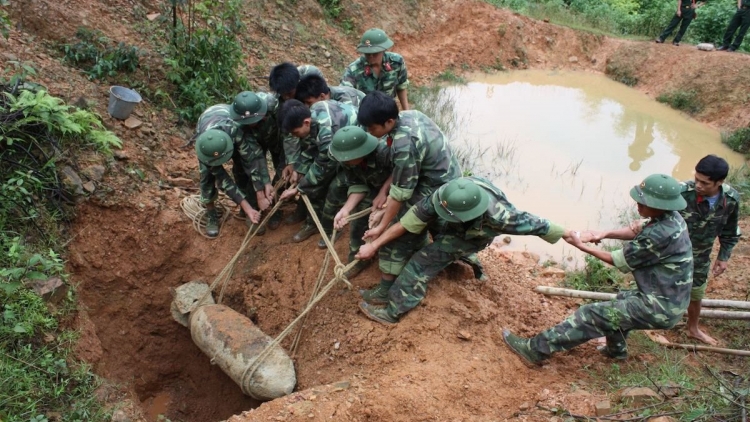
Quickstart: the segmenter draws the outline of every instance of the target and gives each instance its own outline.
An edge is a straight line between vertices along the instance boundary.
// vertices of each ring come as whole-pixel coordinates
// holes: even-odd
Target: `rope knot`
[[[344,282],[349,290],[351,290],[352,286],[345,276],[345,272],[348,270],[348,266],[346,266],[338,262],[333,269],[335,280]]]

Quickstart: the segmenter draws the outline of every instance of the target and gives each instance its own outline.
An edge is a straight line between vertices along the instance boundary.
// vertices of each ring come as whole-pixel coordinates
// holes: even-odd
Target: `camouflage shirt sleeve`
[[[266,183],[270,183],[270,178],[268,172],[264,151],[252,137],[247,134],[242,139],[241,143],[236,147],[240,156],[242,168],[250,179],[254,190],[257,192],[263,190]]]
[[[388,194],[395,200],[400,202],[404,202],[411,198],[417,186],[423,157],[415,145],[410,139],[409,133],[398,133],[394,136],[393,147],[393,161],[394,165],[393,174],[393,180]]]
[[[240,204],[245,199],[245,195],[226,171],[223,166],[208,166],[199,161],[201,180],[201,188],[202,192],[208,186],[204,186],[206,181],[208,174],[212,175],[218,188],[231,198],[235,203]]]
[[[729,261],[733,249],[739,241],[741,234],[740,229],[738,224],[739,220],[739,203],[736,203],[728,217],[727,221],[723,226],[719,236],[720,247],[717,259],[720,261]]]
[[[293,165],[295,171],[298,171],[300,160],[301,151],[300,148],[300,139],[299,139],[288,133],[284,135],[283,142],[283,146],[286,162],[289,165]]]
[[[406,213],[399,221],[401,224],[408,232],[417,234],[423,232],[429,224],[431,222],[437,219],[438,217],[431,199],[431,195],[421,200],[409,209]]]
[[[355,88],[356,80],[356,76],[353,68],[355,65],[356,61],[349,65],[344,72],[341,81],[340,85]]]
[[[659,252],[664,249],[670,238],[667,236],[663,236],[655,230],[652,230],[653,224],[649,224],[632,240],[625,243],[623,248],[612,252],[612,256],[614,264],[621,272],[627,273],[639,268],[650,266],[658,263],[663,259]]]
[[[555,243],[564,235],[564,229],[560,226],[545,219],[524,211],[520,211],[514,208],[505,206],[499,201],[490,206],[490,207],[483,217],[483,226],[490,230],[496,234],[527,235],[537,236],[550,243]]]
[[[398,73],[396,90],[401,91],[407,89],[409,84],[406,64],[404,60]]]
[[[313,142],[316,148],[310,148],[304,153],[309,154],[316,151],[316,155],[308,157],[311,163],[304,177],[300,182],[298,187],[299,191],[308,194],[312,194],[313,188],[322,189],[326,189],[328,186],[321,186],[326,180],[330,180],[330,176],[336,171],[337,162],[329,157],[329,148],[333,135],[331,115],[329,112],[315,112],[312,118],[314,123],[318,127],[316,139]]]

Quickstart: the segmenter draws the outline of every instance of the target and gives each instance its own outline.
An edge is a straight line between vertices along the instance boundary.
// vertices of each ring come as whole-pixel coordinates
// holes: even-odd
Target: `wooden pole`
[[[552,287],[548,286],[537,286],[535,289],[536,292],[552,296],[561,296],[587,299],[604,301],[615,299],[616,295],[611,293],[594,292]],[[742,312],[702,309],[700,316],[707,318],[727,319],[750,320],[750,312]],[[715,300],[705,299],[701,302],[703,307],[732,307],[742,309],[750,309],[750,302],[723,300]]]

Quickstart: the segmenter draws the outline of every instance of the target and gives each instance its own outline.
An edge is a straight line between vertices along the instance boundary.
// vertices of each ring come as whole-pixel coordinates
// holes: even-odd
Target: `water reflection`
[[[627,194],[630,187],[651,173],[668,173],[681,180],[691,179],[695,163],[706,154],[713,153],[723,157],[733,166],[741,165],[742,155],[733,152],[721,144],[719,133],[707,126],[694,121],[632,89],[601,76],[585,73],[533,71],[521,71],[488,76],[477,76],[468,85],[444,88],[432,103],[439,111],[425,110],[429,115],[439,114],[444,126],[464,169],[493,180],[519,208],[541,215],[572,228],[607,228],[615,226],[632,214],[632,203]],[[566,256],[576,256],[569,247],[560,244],[551,246],[536,238],[515,237],[508,248],[529,250],[559,261]]]

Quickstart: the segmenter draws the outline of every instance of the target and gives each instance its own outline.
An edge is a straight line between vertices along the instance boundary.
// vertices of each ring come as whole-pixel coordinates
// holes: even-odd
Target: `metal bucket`
[[[108,109],[108,113],[113,117],[117,119],[124,120],[128,118],[137,104],[142,100],[141,96],[134,90],[120,86],[111,86],[110,91]]]

